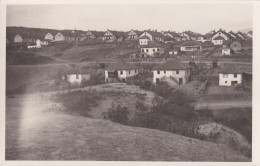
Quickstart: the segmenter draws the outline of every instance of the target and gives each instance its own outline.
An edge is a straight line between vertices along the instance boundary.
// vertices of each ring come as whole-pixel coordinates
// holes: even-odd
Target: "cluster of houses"
[[[245,33],[239,32],[235,33],[231,31],[226,33],[224,30],[212,31],[204,35],[190,31],[186,31],[179,33],[172,31],[164,31],[160,32],[155,30],[147,30],[143,31],[133,30],[126,32],[120,31],[116,31],[108,30],[104,32],[100,31],[96,31],[66,30],[51,30],[45,29],[43,30],[35,28],[29,31],[24,30],[19,32],[20,31],[10,31],[7,26],[7,36],[6,40],[7,44],[14,43],[27,43],[32,47],[38,48],[49,44],[55,42],[73,42],[75,41],[82,42],[90,40],[100,40],[106,42],[118,42],[126,40],[137,40],[143,51],[141,51],[140,56],[144,57],[147,56],[155,56],[155,57],[164,53],[164,51],[160,43],[178,43],[182,49],[179,51],[193,51],[200,50],[202,43],[206,42],[210,42],[214,45],[223,45],[223,54],[227,55],[234,50],[229,50],[226,48],[230,48],[230,44],[235,41],[241,44],[241,41],[252,41],[252,31]],[[232,44],[235,45],[239,47],[239,44]]]

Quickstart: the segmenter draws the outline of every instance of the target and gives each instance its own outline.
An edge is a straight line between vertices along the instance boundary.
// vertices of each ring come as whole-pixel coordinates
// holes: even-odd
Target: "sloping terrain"
[[[125,126],[105,120],[88,118],[64,113],[60,111],[61,107],[60,105],[49,100],[48,97],[41,94],[36,94],[32,95],[27,95],[15,96],[15,98],[7,98],[6,121],[6,159],[9,160],[112,160],[157,161],[250,161],[245,157],[240,155],[225,146],[181,136],[156,130]]]

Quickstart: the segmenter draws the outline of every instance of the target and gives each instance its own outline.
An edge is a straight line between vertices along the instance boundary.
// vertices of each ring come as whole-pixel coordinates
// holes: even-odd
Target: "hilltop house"
[[[204,37],[202,35],[191,31],[187,31],[183,32],[179,35],[187,38],[187,40],[193,40],[194,41],[198,40],[198,37]]]
[[[154,83],[158,83],[160,81],[167,81],[168,78],[169,80],[170,78],[171,82],[175,82],[177,84],[185,84],[189,81],[191,74],[191,67],[182,63],[176,59],[174,59],[166,62],[157,66],[156,66],[152,69],[153,73],[153,81]]]
[[[215,38],[220,37],[222,37],[225,41],[230,40],[232,40],[232,36],[228,33],[222,30],[220,30],[216,32],[212,35],[211,39],[213,44],[214,44],[214,42]]]
[[[127,40],[138,40],[138,39],[142,32],[140,31],[135,30],[131,30],[128,34]]]
[[[16,34],[13,39],[14,43],[19,43],[23,42],[23,39],[21,35],[17,34]]]
[[[74,31],[68,30],[64,30],[59,32],[55,35],[55,41],[59,41],[57,42],[62,41],[70,42],[73,41],[80,41],[81,37],[80,34]]]
[[[50,41],[54,40],[54,35],[53,37],[52,32],[51,34],[50,32],[46,34],[44,38],[46,40],[52,40]]]
[[[164,48],[160,45],[157,43],[148,43],[150,44],[141,46],[140,57],[144,58],[151,57],[159,57],[164,54]]]
[[[127,78],[138,75],[140,69],[133,64],[129,64],[122,61],[120,61],[118,62],[112,66],[109,67],[105,69],[105,82],[109,82],[114,79],[118,79],[122,81],[126,81],[127,79]]]
[[[225,66],[224,67],[220,72],[219,70],[219,86],[230,86],[240,84],[242,83],[242,73],[240,69],[237,66],[229,64]]]
[[[245,41],[249,40],[247,36],[241,32],[237,32],[236,34],[241,40],[245,40]]]
[[[144,36],[147,36],[150,40],[151,41],[160,42],[164,42],[164,37],[163,33],[155,31],[151,31],[147,30],[143,32],[139,37],[140,38]]]
[[[102,40],[103,36],[104,36],[104,32],[98,31],[89,31],[87,32],[85,38],[86,36],[86,40],[88,40],[97,39]]]
[[[183,43],[180,45],[180,51],[186,52],[201,51],[202,51],[202,47],[200,42],[194,41],[187,41]]]
[[[103,40],[107,42],[118,41],[122,41],[126,39],[127,37],[127,33],[120,31],[114,31],[108,30],[104,33],[103,38]]]
[[[228,47],[223,47],[222,50],[222,55],[225,55],[223,56],[227,55],[231,55],[231,49]]]
[[[148,44],[151,40],[148,36],[144,35],[145,36],[141,36],[139,39],[139,45],[148,45]]]
[[[72,69],[71,69],[67,71],[62,74],[62,80],[69,83],[72,86],[78,86],[84,81],[90,80],[90,74],[89,74],[85,71],[84,71],[79,68],[74,68]]]
[[[223,44],[225,40],[222,36],[218,36],[212,39],[212,43],[215,45],[223,45]]]
[[[164,35],[176,40],[177,41],[181,41],[182,40],[181,36],[177,33],[172,31],[167,31],[169,32],[164,32]]]

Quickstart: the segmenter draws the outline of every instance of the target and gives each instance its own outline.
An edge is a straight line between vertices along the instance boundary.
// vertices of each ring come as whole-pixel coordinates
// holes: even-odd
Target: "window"
[[[121,76],[123,73],[123,71],[120,71]]]
[[[179,71],[177,69],[176,74],[179,74]]]
[[[77,73],[76,75],[76,79],[79,79],[79,75]]]
[[[160,74],[160,71],[157,71],[157,74]]]
[[[166,74],[166,71],[164,71],[164,74]]]
[[[135,73],[137,73],[137,69],[135,69]]]
[[[144,49],[142,49],[142,52],[144,52]]]
[[[131,73],[130,69],[129,71],[129,75]]]
[[[146,52],[148,52],[148,49],[146,49]]]
[[[159,48],[157,48],[157,51],[159,51]]]
[[[228,74],[223,74],[223,78],[228,78]]]
[[[153,52],[155,52],[155,49],[153,49]]]
[[[224,82],[227,83],[227,81]]]
[[[237,74],[234,74],[234,78],[237,78]]]

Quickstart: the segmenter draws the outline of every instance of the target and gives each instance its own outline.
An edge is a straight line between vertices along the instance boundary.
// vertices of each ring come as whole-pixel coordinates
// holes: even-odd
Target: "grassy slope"
[[[60,106],[52,102],[45,98],[41,98],[40,95],[25,95],[7,99],[6,141],[6,160],[16,159],[25,160],[131,160],[139,160],[178,161],[248,161],[245,157],[241,156],[227,147],[204,141],[189,138],[161,131],[149,129],[125,126],[104,120],[94,119],[71,115],[59,112]]]

